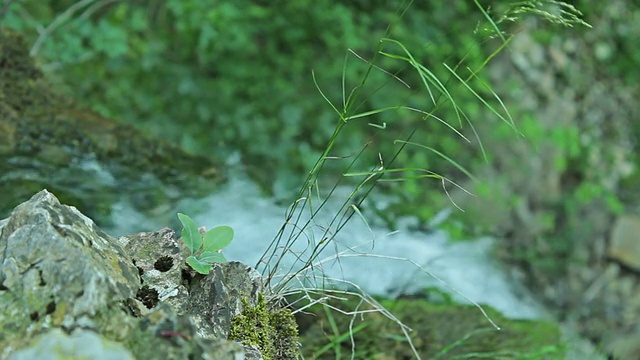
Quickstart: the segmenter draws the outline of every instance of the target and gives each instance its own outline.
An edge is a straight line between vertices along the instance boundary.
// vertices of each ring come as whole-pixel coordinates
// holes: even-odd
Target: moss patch
[[[265,360],[286,359],[298,359],[298,332],[297,325],[294,318],[289,309],[278,308],[273,310],[268,310],[264,297],[261,293],[255,307],[251,307],[246,299],[243,299],[244,310],[242,314],[232,319],[229,340],[234,340],[239,341],[246,345],[255,346],[259,348]]]
[[[401,299],[397,300],[381,300],[381,304],[406,325],[414,330],[408,333],[421,358],[429,359],[565,359],[564,351],[559,328],[554,324],[540,321],[514,320],[507,319],[498,312],[488,307],[484,307],[492,320],[502,327],[501,331],[495,330],[476,307],[449,303],[434,304],[422,299]],[[333,359],[337,356],[350,357],[352,352],[352,345],[349,335],[349,325],[353,330],[355,357],[359,359],[411,359],[415,358],[408,342],[398,325],[381,314],[376,312],[365,313],[361,316],[347,316],[333,311],[329,312],[320,306],[313,306],[310,311],[313,315],[305,315],[297,318],[301,324],[301,335],[302,351],[305,357],[321,359]],[[352,311],[357,303],[355,298],[349,301],[332,302],[331,305],[346,311]]]

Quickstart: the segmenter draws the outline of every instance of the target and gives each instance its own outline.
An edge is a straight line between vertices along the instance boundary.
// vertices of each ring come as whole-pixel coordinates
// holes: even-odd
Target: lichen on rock
[[[10,217],[0,221],[0,353],[0,359],[21,358],[63,347],[67,356],[80,356],[85,353],[87,344],[94,344],[92,358],[105,356],[116,347],[124,357],[144,359],[161,357],[168,359],[260,359],[264,356],[258,350],[227,339],[232,321],[245,310],[261,304],[262,279],[254,269],[238,262],[216,264],[207,276],[194,273],[187,268],[174,231],[169,229],[114,238],[101,231],[91,220],[72,207],[62,205],[54,195],[44,189],[15,209]],[[288,322],[289,327],[272,325],[284,338],[271,338],[272,343],[295,344],[294,322]],[[269,309],[268,316],[286,320],[283,310]],[[281,351],[275,354],[293,354],[294,346],[285,352]]]
[[[130,258],[121,247],[113,246],[115,240],[99,230],[92,221],[81,214],[74,208],[61,205],[51,193],[42,191],[14,210],[11,217],[0,223],[0,251],[2,255],[0,267],[0,301],[3,305],[0,311],[0,333],[5,334],[0,340],[0,349],[15,349],[25,344],[32,336],[51,328],[64,328],[70,331],[77,328],[90,328],[115,340],[121,340],[133,324],[123,304],[127,298],[133,297],[139,285],[137,271]]]

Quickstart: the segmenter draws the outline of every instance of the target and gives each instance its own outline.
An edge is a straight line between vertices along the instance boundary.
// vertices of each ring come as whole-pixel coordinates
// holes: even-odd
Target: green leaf
[[[192,255],[187,258],[187,264],[191,266],[197,272],[205,275],[209,273],[212,266],[212,264],[207,262],[204,262],[197,258]]]
[[[210,264],[215,263],[223,263],[227,262],[227,260],[224,256],[223,254],[213,251],[215,252],[204,252],[198,256],[198,260],[204,263]]]
[[[189,249],[192,255],[196,253],[200,248],[202,244],[202,237],[195,222],[189,216],[179,213],[178,212],[178,217],[183,226],[182,233],[183,240]]]
[[[204,244],[203,251],[206,252],[216,251],[221,249],[229,245],[232,240],[234,236],[234,232],[232,228],[228,226],[219,226],[210,230],[205,234],[204,239]]]

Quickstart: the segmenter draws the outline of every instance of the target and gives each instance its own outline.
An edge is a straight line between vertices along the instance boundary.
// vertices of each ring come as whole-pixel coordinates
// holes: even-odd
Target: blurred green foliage
[[[473,32],[483,18],[473,2],[457,2],[445,5],[439,2],[418,2],[397,22],[401,2],[373,1],[300,1],[276,3],[244,0],[235,2],[174,0],[121,2],[60,0],[51,2],[23,1],[11,4],[3,24],[21,30],[29,35],[34,45],[32,52],[51,76],[63,79],[72,95],[104,115],[128,122],[148,132],[177,143],[189,151],[225,157],[239,148],[251,174],[270,192],[274,183],[282,179],[285,188],[295,189],[331,136],[338,117],[322,99],[312,80],[311,71],[315,70],[319,85],[333,103],[343,101],[342,76],[346,79],[347,92],[359,83],[368,65],[345,50],[350,49],[364,59],[371,59],[389,24],[393,23],[392,34],[411,50],[415,58],[443,78],[451,77],[440,63],[446,62],[453,67],[464,59],[465,66],[476,68],[483,59],[482,41],[486,41],[486,33]],[[402,104],[423,108],[428,104],[416,94],[421,85],[419,78],[400,62],[387,59],[382,64],[386,70],[396,74],[413,87],[406,88],[380,72],[372,74],[374,84],[362,98],[358,112]],[[365,120],[371,123],[393,123],[393,135],[374,144],[384,152],[393,152],[397,147],[392,141],[415,128],[415,122],[407,115],[385,114]],[[346,131],[334,152],[346,156],[360,149],[372,137],[373,129],[360,122]],[[413,139],[438,148],[441,137],[446,151],[456,151],[459,146],[442,134],[450,134],[441,124],[430,121],[420,126]],[[427,169],[444,162],[427,156],[421,151],[410,149],[398,159],[398,166],[410,163]],[[403,187],[410,196],[422,191],[422,185],[410,180]],[[456,127],[459,120],[444,119]]]
[[[27,34],[44,70],[77,99],[106,116],[113,117],[175,143],[192,152],[224,158],[240,150],[246,170],[267,191],[282,197],[293,196],[341,120],[315,87],[312,71],[323,94],[340,112],[353,92],[362,94],[348,115],[401,105],[432,112],[443,121],[404,110],[383,112],[349,121],[330,155],[342,160],[328,162],[321,180],[330,188],[345,171],[345,166],[366,146],[362,164],[349,171],[367,171],[383,162],[386,167],[424,169],[438,172],[472,191],[480,201],[452,214],[443,225],[453,238],[469,238],[490,233],[507,238],[501,245],[507,259],[546,279],[561,279],[571,264],[588,265],[585,248],[600,226],[594,220],[606,221],[640,199],[637,187],[640,175],[640,126],[629,127],[633,152],[617,156],[609,145],[621,137],[606,134],[606,122],[588,124],[582,111],[563,125],[540,121],[539,114],[520,109],[515,95],[507,105],[524,138],[503,122],[442,65],[447,64],[464,78],[480,67],[519,25],[511,25],[526,12],[554,22],[572,21],[572,10],[554,1],[480,1],[416,1],[405,14],[400,14],[406,2],[377,0],[297,1],[136,0],[128,1],[96,0],[26,0],[12,2],[0,22]],[[537,43],[548,46],[567,59],[566,69],[550,66],[549,75],[571,90],[573,106],[582,107],[584,88],[603,86],[615,103],[616,86],[638,84],[640,4],[633,1],[594,2],[581,0],[573,2],[590,19],[606,19],[595,32],[579,29],[580,41],[562,42],[555,27],[530,26],[529,33]],[[392,228],[401,217],[416,216],[422,228],[439,211],[460,199],[454,185],[441,192],[441,183],[417,176],[420,172],[399,172],[395,182],[380,183],[380,189],[393,195],[382,207],[375,203],[361,212],[374,212]],[[432,101],[416,71],[406,62],[377,54],[381,37],[396,39],[443,83],[469,119],[457,116],[453,105],[440,100]],[[482,78],[469,80],[469,87],[506,117],[492,89]],[[474,174],[489,177],[473,183],[455,164],[419,146],[407,146],[397,155],[399,140],[409,140],[447,155]],[[575,61],[584,61],[577,68],[590,75],[572,83],[565,72]],[[618,163],[631,157],[635,167],[632,174],[617,180]],[[544,180],[548,170],[560,184],[551,184],[549,194],[535,194],[546,187],[526,186]],[[376,65],[388,72],[372,71],[367,87],[359,88],[370,60],[377,57]],[[519,91],[507,78],[497,87],[499,94]],[[404,54],[398,44],[385,42],[382,49],[389,54]],[[549,94],[535,94],[535,90],[520,91],[526,96],[549,98],[560,95],[553,87]],[[469,141],[456,136],[448,126],[460,131]],[[483,155],[475,130],[488,150]],[[551,163],[533,170],[535,161]],[[591,98],[592,110],[603,104]],[[553,155],[535,157],[546,150]],[[621,198],[619,184],[625,192]]]
[[[323,93],[338,109],[367,72],[367,64],[358,57],[369,60],[375,57],[378,44],[390,25],[390,37],[401,41],[417,60],[443,81],[471,121],[486,121],[493,116],[479,100],[455,80],[443,64],[460,70],[463,77],[470,75],[465,69],[477,69],[503,42],[486,18],[512,20],[535,8],[513,7],[507,2],[491,2],[490,13],[482,12],[475,1],[417,1],[399,19],[406,2],[304,0],[288,2],[191,0],[84,1],[68,0],[47,1],[28,0],[11,3],[2,24],[18,29],[30,37],[33,52],[51,78],[59,78],[73,96],[104,115],[133,124],[143,130],[176,143],[191,152],[225,158],[239,149],[249,173],[268,191],[293,194],[333,133],[338,117],[318,92],[311,75],[312,69]],[[451,105],[433,106],[418,74],[405,62],[383,57],[376,64],[403,81],[375,70],[353,111],[359,113],[400,104],[435,113],[445,122],[468,136],[469,143],[456,136],[444,123],[406,111],[388,111],[349,123],[332,153],[348,159],[369,143],[370,153],[364,156],[366,169],[393,158],[401,145],[393,140],[408,139],[439,151],[473,170],[485,161],[473,133],[463,117],[457,116]],[[446,196],[433,196],[442,185],[404,172],[399,182],[385,183],[382,188],[396,197],[380,214],[390,225],[403,216],[417,216],[423,223],[451,202]],[[417,146],[406,146],[392,166],[428,169],[458,181],[467,177],[447,160]],[[469,86],[499,110],[492,91],[482,80],[472,80]],[[517,138],[513,130],[504,125],[495,138],[482,141],[499,141],[501,137]],[[329,164],[327,177],[334,180],[345,168]],[[383,50],[401,55],[399,47],[389,42]],[[521,131],[537,136],[534,120]],[[384,130],[367,124],[386,125]],[[452,221],[453,230],[461,227]],[[566,166],[560,158],[557,166]]]
[[[607,30],[608,37],[598,39],[589,34],[593,47],[588,51],[592,52],[594,58],[609,74],[621,79],[628,84],[637,84],[640,80],[640,73],[637,68],[640,63],[640,50],[636,45],[636,41],[640,36],[640,26],[636,25],[640,23],[640,4],[635,1],[618,1],[610,3],[596,3],[585,0],[581,0],[576,2],[587,18],[606,18],[608,23],[600,25]]]

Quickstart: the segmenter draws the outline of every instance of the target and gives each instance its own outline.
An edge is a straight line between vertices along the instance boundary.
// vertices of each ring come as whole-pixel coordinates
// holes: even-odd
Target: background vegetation
[[[371,59],[389,23],[395,23],[392,32],[425,65],[442,78],[452,77],[443,65],[477,68],[503,42],[481,25],[485,19],[474,1],[417,1],[398,23],[400,1],[299,1],[277,2],[241,0],[230,2],[196,0],[132,1],[8,1],[2,24],[26,33],[43,68],[75,97],[97,111],[171,141],[192,152],[224,159],[239,151],[248,172],[267,192],[289,201],[332,134],[338,117],[318,93],[310,72],[331,102],[339,105],[343,100],[342,78],[350,90],[364,74],[368,65],[357,57]],[[443,225],[457,239],[490,233],[507,239],[502,246],[503,256],[525,268],[545,295],[544,285],[569,275],[571,266],[592,267],[590,236],[601,236],[601,224],[637,205],[640,195],[637,190],[640,130],[636,123],[640,53],[634,43],[640,34],[640,4],[623,0],[610,2],[573,1],[595,29],[568,30],[556,25],[540,25],[541,17],[511,24],[509,17],[521,16],[505,2],[485,1],[481,3],[506,32],[522,32],[531,38],[530,47],[543,46],[551,55],[540,55],[523,48],[495,57],[489,78],[472,83],[476,92],[489,99],[494,97],[483,81],[499,84],[494,90],[504,98],[523,137],[501,122],[464,87],[452,88],[452,96],[462,103],[475,128],[457,118],[451,106],[439,108],[437,115],[472,141],[457,140],[445,124],[431,119],[416,126],[415,114],[401,111],[380,113],[364,120],[376,126],[349,125],[334,150],[336,156],[352,156],[368,143],[382,154],[393,154],[399,145],[393,140],[405,138],[415,130],[412,139],[450,156],[482,181],[471,181],[459,168],[431,152],[409,147],[396,160],[395,167],[414,166],[439,171],[477,195],[477,199],[453,190],[450,195],[466,212],[455,210]],[[441,184],[406,173],[402,182],[384,183],[383,191],[392,196],[385,202],[371,204],[362,211],[378,214],[381,221],[393,226],[400,217],[416,217],[415,227],[425,229],[436,212],[451,205],[451,200],[439,190]],[[422,109],[426,106],[416,94],[422,80],[404,63],[385,58],[382,64],[410,87],[379,71],[371,74],[375,90],[366,93],[357,111],[362,112],[402,104]],[[563,308],[574,307],[569,292],[548,294],[549,301]],[[520,80],[502,69],[513,66],[520,52],[525,60]],[[339,170],[329,167],[324,174],[329,182],[340,176]],[[534,86],[550,77],[548,87]],[[377,162],[375,151],[369,158],[371,165]],[[485,153],[473,133],[477,132],[484,146]],[[557,111],[563,104],[571,110]]]
[[[313,69],[320,87],[334,103],[340,103],[342,75],[350,88],[362,78],[367,65],[345,49],[350,49],[364,59],[371,59],[389,23],[399,16],[400,2],[374,1],[293,1],[273,5],[256,1],[219,2],[215,1],[63,1],[24,1],[12,3],[5,16],[4,24],[21,30],[30,36],[34,44],[32,54],[37,55],[46,70],[67,85],[73,96],[103,114],[132,124],[146,131],[179,144],[189,151],[223,158],[239,150],[250,174],[267,190],[288,200],[331,136],[336,122],[335,112],[321,99],[310,74]],[[441,78],[451,78],[442,63],[476,68],[501,40],[486,45],[487,33],[476,28],[484,17],[472,1],[444,5],[439,2],[417,2],[392,31],[422,64],[430,68]],[[412,97],[421,81],[406,64],[388,60],[385,69],[394,72],[412,87],[406,87],[381,73],[372,74],[381,89],[364,96],[358,110],[364,111],[402,104],[422,108],[421,99]],[[477,148],[452,138],[450,130],[433,119],[421,125],[412,139],[454,156],[465,152],[465,166],[478,160]],[[416,179],[392,186],[398,202],[404,204],[394,215],[418,214],[424,221],[448,203],[446,199],[425,201],[423,187],[431,184]],[[415,128],[414,115],[384,113],[367,122],[389,125],[387,138],[375,140],[374,146],[382,153],[390,153],[399,146],[392,140],[405,137]],[[344,156],[352,155],[370,140],[376,128],[354,124],[343,135],[334,153]],[[398,158],[396,166],[419,164],[426,169],[435,168],[452,176],[461,174],[443,159],[429,156],[424,151],[408,149]],[[460,91],[455,95],[461,103],[473,96],[466,91]],[[457,117],[439,115],[453,126],[460,126]]]
[[[365,59],[370,59],[389,23],[398,17],[399,2],[377,1],[297,1],[274,4],[245,0],[233,2],[169,0],[163,1],[9,1],[2,25],[22,30],[33,42],[32,55],[37,56],[46,71],[66,84],[73,96],[104,115],[130,123],[146,131],[179,144],[188,151],[223,158],[239,150],[250,173],[269,192],[283,197],[296,187],[330,137],[336,120],[335,114],[319,95],[311,77],[314,69],[320,88],[337,104],[340,100],[342,75],[353,84],[361,78],[367,66],[344,49],[350,49]],[[473,1],[458,1],[448,4],[427,1],[414,3],[401,22],[394,23],[393,32],[420,62],[444,78],[450,77],[442,63],[475,68],[496,48],[478,26],[484,18]],[[425,121],[412,138],[450,156],[467,169],[482,167],[483,157],[477,142],[469,144],[449,136],[450,130],[436,121]],[[449,201],[422,190],[428,185],[418,179],[392,185],[394,211],[384,212],[396,216],[416,215],[424,222]],[[360,105],[364,111],[400,104],[423,106],[412,102],[412,95],[421,80],[404,65],[388,62],[386,69],[394,72],[413,87],[407,88],[378,73],[381,89],[366,96],[366,102]],[[462,178],[454,166],[436,156],[410,149],[399,156],[398,167],[408,164],[420,164],[426,169],[436,169],[455,180]],[[563,156],[555,160],[561,169],[582,152],[577,143],[578,127],[552,129],[552,138],[564,148]],[[344,155],[352,154],[371,139],[374,127],[352,126],[335,152]],[[625,39],[619,39],[619,50],[628,56],[615,57],[608,69],[615,74],[624,74],[628,81],[637,74],[632,65],[638,56]],[[548,136],[533,114],[518,114],[520,130],[534,146]],[[392,139],[413,130],[414,123],[403,115],[383,113],[373,123],[394,125]],[[483,138],[486,143],[502,143],[518,139],[511,130],[494,122]],[[463,89],[454,94],[458,101],[471,103],[469,116],[481,123],[489,118],[482,106],[468,99],[473,96]],[[490,8],[497,19],[514,14],[497,2]],[[543,41],[551,41],[559,28],[537,30],[536,36]],[[380,151],[398,146],[392,141],[375,140]],[[455,116],[440,116],[453,126],[460,127]],[[599,8],[585,4],[577,4],[581,10],[597,12]],[[636,29],[619,31],[621,37],[632,37]],[[510,91],[507,80],[499,92]],[[459,130],[473,138],[469,127]],[[489,152],[485,155],[491,160],[496,154]],[[488,96],[486,89],[477,90]]]

